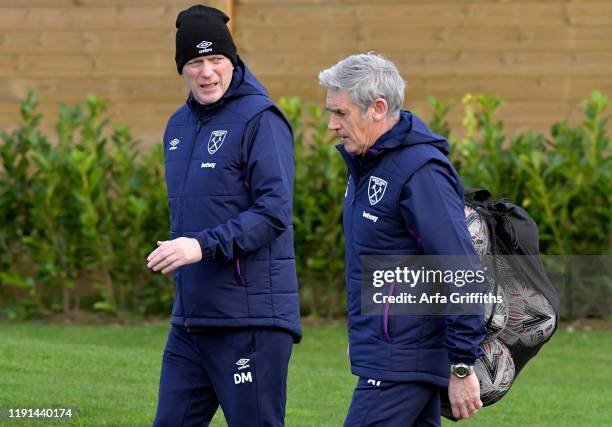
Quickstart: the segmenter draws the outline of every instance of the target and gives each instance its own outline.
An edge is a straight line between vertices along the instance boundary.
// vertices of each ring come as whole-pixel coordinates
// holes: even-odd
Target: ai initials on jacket
[[[383,197],[388,184],[386,180],[379,178],[375,176],[370,176],[368,187],[368,196],[370,204],[373,205],[377,204]]]

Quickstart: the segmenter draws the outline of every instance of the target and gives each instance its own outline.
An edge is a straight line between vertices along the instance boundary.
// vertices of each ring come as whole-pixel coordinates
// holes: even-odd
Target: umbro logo
[[[203,41],[196,45],[196,48],[201,49],[198,53],[206,53],[212,51],[212,50],[213,49],[209,48],[212,44],[212,42],[204,41]]]
[[[241,358],[236,362],[236,366],[237,364],[239,370],[245,369],[249,367],[248,362],[249,364],[250,359],[246,358]]]
[[[169,143],[170,145],[169,151],[170,149],[170,151],[178,149],[178,145],[180,142],[180,140],[175,138]]]

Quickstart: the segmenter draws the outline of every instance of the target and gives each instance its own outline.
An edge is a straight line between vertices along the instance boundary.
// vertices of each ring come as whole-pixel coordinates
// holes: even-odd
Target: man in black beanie
[[[154,426],[207,426],[220,404],[230,427],[284,425],[287,368],[293,344],[301,339],[299,303],[293,245],[292,213],[293,193],[293,137],[289,123],[239,57],[226,23],[230,20],[222,11],[198,4],[181,12],[176,21],[176,64],[190,91],[187,102],[170,117],[164,136],[165,172],[171,219],[171,239],[159,242],[147,259],[149,269],[174,274],[176,290],[168,339],[164,350],[160,380],[158,408]]]

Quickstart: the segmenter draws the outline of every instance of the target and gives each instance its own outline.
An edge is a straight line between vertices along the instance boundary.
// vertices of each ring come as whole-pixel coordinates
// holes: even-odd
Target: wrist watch
[[[470,375],[474,372],[474,366],[472,366],[462,363],[458,363],[460,364],[454,364],[450,365],[450,372],[458,378],[464,378]]]

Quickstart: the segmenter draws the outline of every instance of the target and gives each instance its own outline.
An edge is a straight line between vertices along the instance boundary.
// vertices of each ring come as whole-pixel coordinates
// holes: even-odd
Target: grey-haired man
[[[463,188],[460,178],[447,157],[449,145],[444,138],[435,134],[414,114],[402,110],[405,82],[392,62],[376,54],[352,55],[319,74],[320,84],[327,89],[326,107],[330,114],[329,128],[342,139],[338,149],[346,161],[349,177],[344,202],[344,227],[346,239],[346,275],[350,359],[352,371],[359,379],[345,423],[345,427],[364,426],[440,426],[440,390],[447,387],[453,413],[458,418],[467,418],[482,406],[479,396],[479,383],[473,371],[475,361],[481,354],[480,345],[485,336],[484,314],[445,316],[398,316],[362,314],[360,258],[373,255],[455,255],[476,257],[463,212]]]

